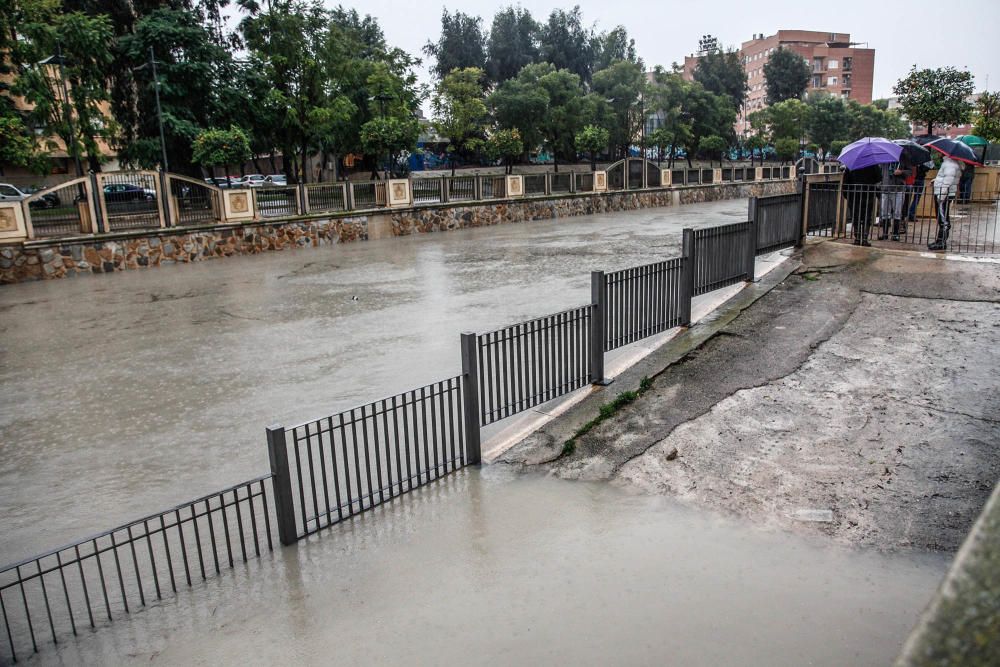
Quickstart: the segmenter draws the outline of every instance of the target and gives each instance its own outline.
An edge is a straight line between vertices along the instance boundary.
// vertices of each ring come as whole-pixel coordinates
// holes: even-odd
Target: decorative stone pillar
[[[755,170],[755,181],[759,181],[763,180],[763,167],[756,167]]]
[[[390,179],[388,182],[388,207],[403,207],[410,206],[412,202],[410,183],[409,179]]]
[[[603,192],[607,191],[607,171],[602,170],[593,172],[593,192]]]
[[[660,168],[660,182],[662,187],[668,187],[672,186],[672,170],[668,168]]]
[[[797,169],[795,165],[791,165],[789,171],[789,178],[794,180],[797,176]]]
[[[722,168],[713,168],[713,178],[712,182],[715,184],[722,184]]]
[[[20,202],[0,202],[0,243],[7,242],[11,242],[24,241],[28,239],[29,235],[25,218]]]
[[[224,222],[238,222],[252,220],[254,217],[254,205],[252,193],[249,189],[222,189],[224,208]]]
[[[524,195],[523,175],[506,175],[506,193],[508,198],[523,197]]]

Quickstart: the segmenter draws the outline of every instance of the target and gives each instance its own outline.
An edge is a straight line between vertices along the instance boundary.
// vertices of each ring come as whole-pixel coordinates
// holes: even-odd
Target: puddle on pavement
[[[890,665],[944,573],[950,557],[937,554],[882,554],[851,551],[787,534],[766,532],[677,505],[665,498],[632,494],[607,484],[572,482],[537,476],[518,476],[500,468],[465,471],[230,575],[218,579],[59,648],[46,647],[39,658],[69,664],[149,663],[176,664],[503,664],[850,665]]]

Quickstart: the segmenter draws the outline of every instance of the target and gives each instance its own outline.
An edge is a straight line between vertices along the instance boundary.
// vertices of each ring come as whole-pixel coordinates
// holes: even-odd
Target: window
[[[813,76],[812,81],[812,86],[813,88],[817,88],[821,87],[821,77],[819,76]]]
[[[813,72],[819,72],[823,71],[823,58],[814,58],[813,63]]]
[[[853,58],[851,57],[845,57],[843,60],[843,71],[851,71]]]
[[[0,185],[0,197],[12,197],[17,198],[21,195],[18,191],[11,186],[7,185]]]
[[[827,85],[830,86],[836,86],[838,82],[838,81],[837,77],[832,76],[827,78]]]
[[[842,90],[841,95],[842,98],[849,98],[850,94],[850,91],[848,90]]]
[[[827,61],[827,69],[831,70],[838,69],[838,61],[834,59],[832,59]]]

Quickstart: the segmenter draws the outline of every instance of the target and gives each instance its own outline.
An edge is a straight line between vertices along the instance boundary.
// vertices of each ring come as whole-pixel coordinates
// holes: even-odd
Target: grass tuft
[[[564,442],[559,458],[573,454],[576,450],[576,441],[604,421],[610,418],[625,406],[631,404],[641,395],[652,387],[653,381],[650,377],[642,377],[638,390],[629,390],[619,393],[614,400],[601,406],[597,416],[580,427],[573,436]]]

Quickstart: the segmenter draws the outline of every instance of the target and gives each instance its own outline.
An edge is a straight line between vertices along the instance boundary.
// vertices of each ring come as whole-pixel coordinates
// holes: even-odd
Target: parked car
[[[221,188],[228,188],[232,186],[237,186],[239,182],[238,179],[229,180],[225,177],[217,177],[215,178],[206,178],[205,180],[207,184],[215,186]]]
[[[130,183],[118,183],[114,184],[106,184],[103,189],[104,195],[107,202],[122,202],[148,200],[153,200],[157,197],[155,190],[142,187],[138,185]]]
[[[268,183],[265,176],[261,174],[249,174],[244,176],[240,180],[240,185],[243,187],[259,187]]]
[[[36,190],[30,189],[22,190],[10,184],[0,184],[0,201],[21,201],[27,198],[36,192]],[[60,204],[59,197],[54,193],[47,193],[42,195],[38,198],[29,202],[29,207],[38,209],[53,208]]]
[[[266,177],[266,182],[272,185],[279,186],[287,186],[287,180],[285,174],[273,174]]]

